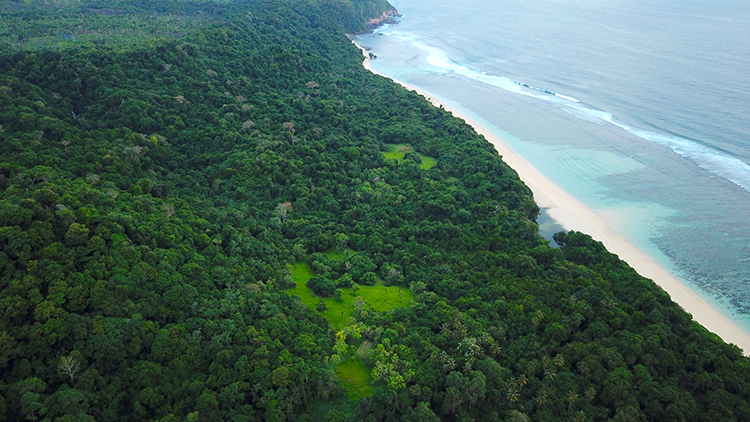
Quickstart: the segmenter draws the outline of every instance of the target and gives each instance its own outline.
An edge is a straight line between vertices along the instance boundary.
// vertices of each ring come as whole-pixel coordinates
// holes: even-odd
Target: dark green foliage
[[[557,233],[553,250],[537,234],[536,207],[528,190],[485,140],[442,110],[362,68],[360,53],[343,34],[391,7],[380,1],[146,2],[96,0],[70,6],[3,4],[4,49],[0,62],[0,419],[97,420],[514,420],[750,420],[750,363],[738,351],[698,325],[662,291],[583,233]],[[338,288],[381,282],[411,287],[416,303],[384,314],[357,304],[352,323],[338,337],[319,314],[282,290],[293,284],[289,265],[303,258],[315,273],[308,284],[319,296],[335,296]],[[335,374],[333,346],[354,350],[372,373],[374,394],[360,403],[350,403]],[[93,17],[114,13],[112,35],[61,43],[43,42],[45,31],[66,30],[83,7]],[[425,171],[413,152],[397,162],[382,158],[387,144],[407,143],[439,163]],[[340,260],[322,252],[351,247]],[[159,32],[159,23],[171,19],[183,22]],[[106,20],[90,19],[89,36]],[[17,28],[28,25],[15,40],[7,28]],[[128,38],[126,21],[137,27]]]
[[[314,276],[307,282],[307,286],[314,292],[320,296],[325,297],[332,297],[336,289],[336,285],[334,281],[328,278],[321,276]]]

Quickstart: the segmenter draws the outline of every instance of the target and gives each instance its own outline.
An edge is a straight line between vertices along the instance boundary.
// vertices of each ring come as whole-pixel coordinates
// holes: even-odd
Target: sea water
[[[505,140],[514,150],[556,184],[604,217],[605,221],[746,331],[750,331],[750,73],[750,3],[730,0],[703,1],[651,0],[506,0],[500,1],[390,0],[403,16],[398,24],[384,26],[356,41],[378,56],[371,65],[378,72],[417,87],[469,116]],[[541,214],[542,234],[548,237],[560,227]]]

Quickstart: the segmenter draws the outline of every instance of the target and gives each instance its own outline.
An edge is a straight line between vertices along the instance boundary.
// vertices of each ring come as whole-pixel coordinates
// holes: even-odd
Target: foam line
[[[489,74],[483,71],[475,70],[450,58],[447,53],[439,49],[424,45],[409,38],[401,36],[402,40],[408,41],[418,48],[428,53],[426,61],[444,73],[452,73],[514,93],[553,103],[570,114],[583,120],[595,123],[605,122],[616,126],[638,137],[670,149],[679,155],[691,161],[708,172],[725,179],[750,192],[750,165],[741,160],[726,153],[689,139],[661,134],[633,127],[618,120],[610,113],[590,106],[573,97],[542,88],[537,87],[505,77]]]

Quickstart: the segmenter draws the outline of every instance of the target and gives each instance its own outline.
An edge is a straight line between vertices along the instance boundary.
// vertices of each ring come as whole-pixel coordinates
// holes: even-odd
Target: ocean
[[[743,329],[750,333],[750,76],[750,3],[730,0],[695,1],[661,0],[506,0],[500,1],[390,0],[402,15],[398,24],[382,26],[373,33],[359,36],[358,44],[368,47],[378,58],[371,61],[374,71],[415,86],[468,116],[505,140],[515,151],[557,185],[603,217],[607,223]],[[561,227],[542,212],[540,233],[548,238]]]

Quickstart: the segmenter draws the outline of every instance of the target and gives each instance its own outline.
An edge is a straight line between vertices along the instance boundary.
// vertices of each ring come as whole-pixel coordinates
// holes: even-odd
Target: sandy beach
[[[476,122],[417,88],[400,81],[393,81],[422,95],[436,107],[442,107],[471,126],[494,146],[506,163],[516,171],[523,182],[532,190],[536,203],[542,208],[547,209],[547,214],[567,230],[574,230],[589,234],[595,239],[603,243],[608,250],[617,255],[643,276],[651,279],[667,292],[671,298],[693,316],[695,320],[727,342],[735,344],[743,350],[745,355],[750,355],[750,335],[716,310],[700,297],[670,274],[619,233],[613,229],[596,213],[561,189],[516,153],[500,138]],[[377,74],[371,67],[367,51],[353,40],[365,56],[363,65],[366,69]]]

